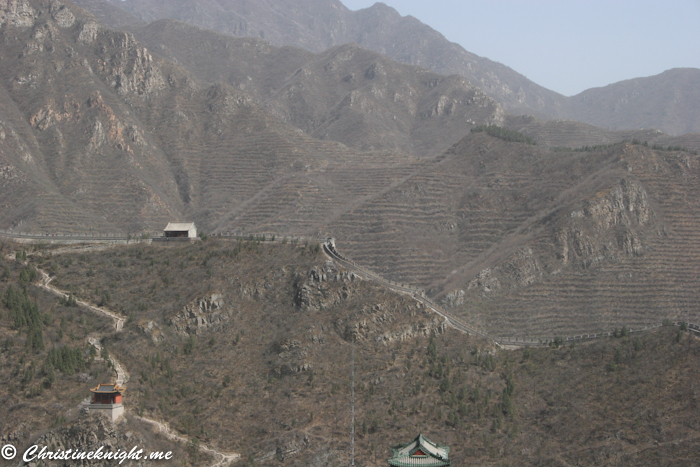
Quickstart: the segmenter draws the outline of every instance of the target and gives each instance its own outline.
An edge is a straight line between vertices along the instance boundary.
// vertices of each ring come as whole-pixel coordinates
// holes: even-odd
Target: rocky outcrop
[[[52,17],[58,27],[63,28],[67,28],[72,27],[76,20],[75,17],[68,7],[57,1],[53,1],[51,4],[50,11]]]
[[[182,311],[170,319],[170,324],[177,333],[192,335],[198,335],[208,330],[221,328],[231,316],[233,312],[233,308],[225,302],[223,295],[219,293],[213,293],[209,295],[195,300],[186,305]]]
[[[477,290],[485,294],[487,294],[502,287],[498,279],[492,275],[492,271],[490,268],[486,268],[478,273],[477,277],[470,281],[468,285],[467,290]]]
[[[127,425],[117,424],[94,412],[82,413],[79,419],[65,426],[48,432],[40,437],[34,442],[37,446],[44,447],[53,452],[61,452],[72,450],[71,452],[88,452],[115,453],[120,451],[128,453],[135,446],[146,449],[146,441],[141,434],[127,429]],[[43,459],[39,462],[27,464],[31,465],[41,465],[49,467],[69,465],[81,465],[81,461],[72,461]],[[89,465],[98,467],[115,465],[119,461],[99,459],[88,460]],[[131,465],[142,464],[137,461],[132,461]],[[130,465],[128,460],[122,465]]]
[[[370,307],[364,307],[358,312],[350,315],[344,319],[338,319],[335,324],[335,330],[345,341],[372,341],[386,345],[396,341],[402,341],[410,339],[444,333],[447,328],[447,324],[444,320],[425,308],[421,302],[415,302],[407,307],[398,308],[392,303],[387,304],[379,303]],[[411,317],[407,322],[405,314],[409,312]]]
[[[60,107],[53,98],[49,98],[46,102],[36,113],[31,116],[29,121],[32,126],[36,129],[43,131],[59,123],[70,119],[77,120],[80,116],[81,104],[75,100],[67,99]]]
[[[527,286],[533,283],[542,276],[542,269],[538,259],[530,247],[524,247],[512,256],[509,261],[499,267],[500,270],[520,287]]]
[[[623,179],[601,199],[590,201],[584,209],[584,217],[590,218],[599,230],[608,229],[616,225],[629,226],[633,224],[643,225],[650,221],[652,214],[647,194],[640,182],[636,180]]]
[[[10,165],[5,166],[0,166],[0,186],[4,187],[11,184],[21,183],[26,181],[15,167]]]
[[[284,341],[273,345],[273,350],[277,355],[273,363],[274,373],[278,376],[283,376],[313,370],[313,365],[309,361],[308,351],[303,348],[300,341],[295,339],[287,339]]]
[[[164,340],[165,336],[162,331],[161,327],[153,321],[147,321],[147,322],[139,324],[139,328],[146,334],[149,336],[154,343],[158,343]]]
[[[448,326],[447,322],[443,319],[433,315],[431,319],[403,326],[399,330],[390,331],[379,334],[374,337],[375,342],[381,343],[387,345],[393,342],[411,340],[420,337],[427,337],[438,334],[442,334],[447,330]]]
[[[96,35],[102,47],[109,50],[109,58],[98,63],[98,70],[108,84],[115,89],[120,96],[146,96],[166,87],[166,81],[160,69],[146,48],[139,45],[130,33],[106,31]],[[86,25],[81,33],[84,40],[89,40],[93,34],[92,27]]]
[[[344,286],[339,290],[334,287],[332,291],[328,284],[332,283],[337,283],[350,284],[360,279],[354,272],[344,271],[340,272],[332,261],[328,261],[323,268],[314,267],[309,270],[305,276],[301,275],[297,277],[295,288],[295,303],[300,310],[321,310],[336,304],[340,301],[348,298],[350,293],[350,288]]]
[[[19,0],[0,0],[0,27],[6,24],[10,26],[21,28],[26,28],[31,27],[35,24],[37,13],[29,4],[27,1]]]
[[[307,434],[299,432],[290,432],[274,440],[270,440],[259,455],[255,456],[255,462],[263,462],[274,459],[283,462],[296,456],[303,451],[310,447],[311,442]]]
[[[568,212],[555,218],[557,225],[552,235],[546,242],[521,248],[495,267],[482,269],[467,285],[466,290],[456,289],[449,291],[440,301],[449,308],[461,307],[470,301],[464,295],[474,298],[494,298],[498,293],[529,286],[540,281],[548,274],[559,274],[564,267],[587,269],[605,262],[616,262],[625,257],[643,256],[645,249],[645,237],[649,231],[646,227],[654,223],[656,218],[647,193],[641,182],[633,178],[622,178],[612,187],[575,204]]]
[[[92,43],[97,39],[98,35],[102,28],[99,24],[93,21],[87,21],[81,25],[77,40],[82,43]]]
[[[447,293],[441,301],[444,304],[451,306],[459,306],[464,304],[465,291],[461,289]]]
[[[601,193],[572,210],[566,223],[557,233],[557,240],[560,248],[558,256],[563,264],[577,263],[585,267],[597,264],[602,261],[615,260],[620,254],[628,256],[639,256],[643,254],[644,248],[642,235],[639,231],[639,227],[645,226],[655,219],[646,191],[639,181],[632,179],[622,179],[611,190]]]

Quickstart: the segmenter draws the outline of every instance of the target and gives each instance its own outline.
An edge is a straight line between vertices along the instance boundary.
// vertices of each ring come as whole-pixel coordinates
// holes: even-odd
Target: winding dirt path
[[[108,358],[117,375],[115,383],[121,386],[129,380],[129,375],[124,369],[122,365],[110,354],[109,354]],[[88,341],[92,346],[96,348],[99,358],[101,358],[102,347],[100,337],[93,335],[88,337]]]
[[[116,332],[120,332],[123,328],[123,325],[125,321],[124,317],[114,312],[103,307],[98,307],[82,300],[76,300],[76,303],[81,306],[97,313],[105,315],[113,320]],[[35,267],[36,271],[42,276],[42,280],[36,285],[39,287],[63,298],[67,298],[69,297],[68,293],[50,285],[52,278],[44,271]]]
[[[161,433],[169,439],[185,443],[188,443],[190,440],[183,436],[176,434],[166,423],[142,417],[136,415],[132,415],[134,418],[153,425],[157,427],[159,432]],[[212,455],[220,457],[219,461],[211,466],[214,467],[220,467],[235,460],[240,459],[240,454],[236,453],[227,453],[215,450],[205,445],[200,445],[199,449]]]
[[[122,332],[125,318],[121,315],[104,307],[98,307],[85,301],[76,299],[76,303],[81,307],[85,308],[93,312],[107,316],[113,320],[116,332]],[[190,442],[190,439],[175,433],[166,423],[144,417],[139,416],[132,413],[133,417],[157,427],[159,432],[163,433],[169,439],[185,443]],[[229,463],[237,460],[241,457],[239,453],[234,453],[219,451],[206,445],[200,444],[199,449],[220,459],[210,467],[222,467]],[[53,294],[66,299],[69,297],[68,293],[49,284],[53,280],[46,272],[35,266],[42,279],[35,285]],[[123,365],[110,353],[108,358],[116,374],[116,379],[115,383],[122,385],[129,380],[129,374]],[[94,334],[87,337],[88,342],[96,348],[99,357],[102,350],[101,340],[101,336]],[[7,258],[16,262],[17,260],[14,254],[8,254]]]

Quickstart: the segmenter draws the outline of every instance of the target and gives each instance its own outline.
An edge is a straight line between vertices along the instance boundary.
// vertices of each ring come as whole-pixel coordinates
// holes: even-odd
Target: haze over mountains
[[[25,0],[0,4],[0,106],[1,228],[36,231],[137,232],[159,230],[172,219],[192,219],[206,232],[265,232],[286,235],[335,236],[342,252],[391,279],[421,286],[434,298],[492,334],[550,336],[554,333],[595,332],[624,324],[644,325],[684,315],[687,303],[698,301],[697,292],[683,277],[700,266],[694,255],[700,211],[695,193],[700,172],[698,135],[673,137],[656,130],[612,131],[573,121],[546,121],[530,116],[509,116],[503,105],[462,76],[448,76],[397,61],[350,43],[319,51],[269,45],[264,39],[233,37],[166,18],[146,24],[104,2],[87,5],[129,27],[130,33],[106,29],[94,16],[70,3]],[[677,109],[690,110],[683,99],[694,90],[693,69],[667,72],[663,78],[635,80],[627,104],[661,116],[673,98]],[[516,129],[539,143],[536,147],[504,134],[470,133],[488,123]],[[605,115],[606,90],[589,90],[590,112]],[[679,90],[645,101],[646,89],[665,86],[671,79]],[[679,114],[667,114],[668,121],[691,128],[697,121]],[[590,295],[619,275],[619,284],[593,300]],[[269,13],[286,3],[249,4]],[[630,290],[647,290],[654,298],[641,294],[623,299]],[[661,278],[649,270],[664,270]]]
[[[127,11],[131,18],[147,22],[164,18],[174,18],[203,28],[215,30],[229,35],[261,37],[275,45],[291,45],[318,53],[336,45],[354,42],[365,48],[376,51],[401,62],[425,67],[444,75],[457,74],[465,77],[511,112],[517,114],[532,114],[538,117],[578,120],[608,129],[660,129],[672,135],[700,132],[700,69],[675,69],[654,77],[624,81],[610,86],[588,90],[568,98],[540,86],[504,65],[470,53],[459,45],[448,41],[438,32],[410,16],[403,17],[393,9],[381,3],[360,11],[350,11],[338,0],[276,1],[251,2],[243,0],[210,1],[118,0],[80,0],[76,3],[95,11],[107,25],[124,26],[131,20],[123,14]],[[115,8],[122,9],[122,13],[115,13]]]
[[[587,91],[579,96],[581,117],[599,121],[605,128],[572,120],[546,120],[543,108],[564,112],[571,101],[525,81],[506,67],[472,56],[416,21],[381,5],[356,13],[330,1],[80,1],[90,12],[66,0],[0,0],[0,229],[0,268],[0,352],[2,444],[60,446],[88,451],[103,446],[175,451],[172,465],[212,465],[218,461],[197,446],[241,454],[238,465],[304,467],[348,464],[349,402],[353,396],[358,465],[386,465],[387,447],[411,439],[418,428],[450,446],[454,465],[566,466],[571,465],[699,465],[697,401],[699,340],[668,322],[699,323],[700,215],[700,133],[671,135],[645,125],[648,121],[696,132],[697,70],[679,70]],[[94,245],[17,245],[17,233],[59,233],[152,233],[173,221],[193,221],[209,238],[198,242],[143,242],[104,248]],[[457,331],[421,301],[349,271],[323,253],[317,240],[335,237],[338,252],[387,279],[420,287],[431,300],[497,342],[531,339],[552,345],[501,352],[491,340]],[[125,423],[114,424],[77,414],[89,388],[112,377],[115,356],[128,387]],[[135,415],[168,423],[188,445],[166,440]],[[617,337],[561,347],[558,338],[614,331]],[[445,74],[415,65],[434,61],[444,67],[462,63],[473,75]],[[209,27],[232,27],[226,34],[160,16],[160,7],[173,16],[199,18]],[[357,44],[381,46],[407,63]],[[666,322],[661,332],[627,332]],[[238,239],[217,236],[229,232],[245,234]]]

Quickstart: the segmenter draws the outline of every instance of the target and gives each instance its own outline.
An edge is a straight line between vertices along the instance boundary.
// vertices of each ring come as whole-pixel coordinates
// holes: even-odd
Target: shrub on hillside
[[[496,138],[511,142],[520,142],[532,145],[538,144],[531,138],[517,131],[494,125],[478,125],[471,129],[471,133],[475,133],[484,132]]]

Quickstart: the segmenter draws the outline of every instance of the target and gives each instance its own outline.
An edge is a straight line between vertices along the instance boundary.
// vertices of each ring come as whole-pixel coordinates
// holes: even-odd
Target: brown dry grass
[[[325,282],[315,285],[307,279],[310,267],[323,267],[323,260],[303,246],[248,244],[233,259],[227,255],[237,244],[220,241],[168,248],[136,246],[79,259],[64,267],[70,255],[55,256],[57,282],[89,293],[97,287],[110,289],[113,305],[134,303],[129,290],[143,282],[147,293],[155,282],[156,292],[141,296],[148,306],[133,317],[123,333],[111,336],[106,345],[131,371],[128,403],[131,409],[168,420],[177,430],[223,448],[237,450],[260,465],[322,465],[347,461],[349,417],[349,360],[348,325],[359,324],[356,358],[357,465],[384,466],[389,446],[409,440],[420,430],[433,439],[450,445],[455,464],[558,466],[575,465],[695,465],[700,458],[693,441],[698,437],[696,388],[700,382],[698,341],[670,327],[648,335],[605,340],[575,347],[531,349],[492,354],[484,343],[450,330],[434,336],[434,351],[428,336],[380,344],[375,337],[402,330],[408,324],[431,320],[412,301],[366,283]],[[222,292],[235,311],[225,325],[195,335],[193,352],[184,355],[188,337],[175,334],[167,325],[175,292],[181,294],[180,303],[211,290]],[[311,284],[326,307],[317,310],[298,307],[294,297],[299,283]],[[138,327],[143,319],[153,320],[163,328],[164,341],[156,343]],[[507,380],[513,381],[512,406],[504,399]],[[176,274],[172,271],[174,257],[185,260],[185,267]],[[172,284],[166,287],[160,278],[163,273],[173,272]],[[288,371],[301,364],[311,364],[310,371]],[[178,275],[195,278],[188,283]],[[129,266],[114,266],[120,259]],[[92,267],[94,275],[82,275]]]

